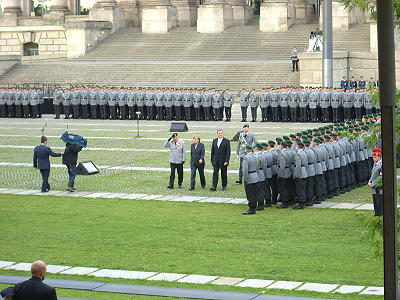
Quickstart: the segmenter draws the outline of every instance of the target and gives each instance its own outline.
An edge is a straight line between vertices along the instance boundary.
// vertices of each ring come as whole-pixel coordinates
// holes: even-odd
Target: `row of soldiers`
[[[337,89],[290,87],[264,89],[260,92],[243,90],[236,94],[228,90],[204,89],[182,89],[166,88],[162,89],[144,88],[133,88],[82,87],[63,90],[59,89],[53,90],[53,102],[56,118],[60,118],[60,113],[64,112],[66,118],[119,119],[184,120],[222,121],[225,113],[225,121],[231,121],[231,109],[236,97],[239,97],[242,116],[242,122],[246,122],[248,109],[250,106],[252,122],[257,122],[259,107],[261,111],[261,121],[284,122],[339,122],[379,111],[379,106],[373,103],[373,93],[363,89]],[[43,92],[39,90],[25,89],[0,89],[0,117],[37,117],[41,115],[44,101]]]
[[[21,118],[36,118],[41,117],[43,112],[44,96],[42,91],[37,89],[6,89],[0,88],[0,117]]]
[[[368,183],[373,165],[372,154],[372,148],[368,147],[364,141],[364,136],[369,134],[369,127],[380,121],[380,117],[375,114],[366,116],[361,120],[354,120],[343,123],[335,123],[331,125],[304,131],[263,143],[258,143],[254,145],[247,144],[242,166],[243,178],[247,198],[249,202],[249,209],[242,214],[255,214],[256,210],[261,210],[274,204],[281,203],[277,208],[286,208],[293,204],[293,209],[303,209],[307,206],[318,204],[327,199]]]

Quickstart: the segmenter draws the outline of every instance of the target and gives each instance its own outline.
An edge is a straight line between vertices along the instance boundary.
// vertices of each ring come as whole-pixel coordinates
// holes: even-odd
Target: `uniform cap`
[[[302,142],[297,142],[297,146],[298,145],[302,147],[304,147],[304,143]]]
[[[281,143],[282,146],[287,147],[288,145],[287,141],[285,141]]]
[[[296,135],[292,134],[290,134],[289,137],[292,138],[296,138]]]
[[[268,143],[270,145],[275,145],[275,142],[273,140],[269,140]]]
[[[263,146],[261,147],[267,147],[268,145],[269,144],[264,142],[260,144]]]
[[[246,145],[246,149],[251,149],[252,151],[253,147],[250,145]]]
[[[315,138],[314,140],[313,138],[313,142],[318,143],[320,143],[320,140],[317,138]]]
[[[290,146],[294,143],[290,140],[286,140],[288,141],[285,141],[288,146]]]
[[[258,143],[254,146],[257,148],[262,149],[263,147],[261,143]]]
[[[303,140],[303,144],[308,145],[310,144],[310,141],[308,140]]]
[[[249,128],[249,125],[248,124],[244,124],[243,127],[244,129],[245,127]]]
[[[285,140],[289,140],[291,139],[287,136],[283,136],[283,139]]]
[[[276,138],[277,143],[278,142],[282,142],[283,141],[282,138],[278,137],[279,138]]]

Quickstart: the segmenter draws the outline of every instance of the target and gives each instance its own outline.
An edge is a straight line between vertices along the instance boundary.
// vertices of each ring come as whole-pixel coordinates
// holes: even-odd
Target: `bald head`
[[[43,280],[45,278],[46,268],[46,264],[42,261],[35,261],[31,266],[31,273],[33,277],[37,277]]]

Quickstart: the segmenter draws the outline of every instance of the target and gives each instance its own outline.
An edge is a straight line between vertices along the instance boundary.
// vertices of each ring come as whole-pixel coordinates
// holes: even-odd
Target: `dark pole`
[[[333,87],[333,58],[332,35],[332,0],[324,0],[323,3],[323,64],[322,68],[323,72],[322,76],[323,80],[323,87]]]
[[[379,73],[380,89],[380,99],[382,119],[382,127],[383,185],[384,197],[383,206],[384,238],[384,300],[399,300],[398,285],[397,242],[397,202],[396,197],[397,193],[396,188],[396,153],[395,149],[396,134],[395,129],[396,117],[395,113],[396,99],[396,89],[395,58],[393,0],[377,0],[378,52]]]

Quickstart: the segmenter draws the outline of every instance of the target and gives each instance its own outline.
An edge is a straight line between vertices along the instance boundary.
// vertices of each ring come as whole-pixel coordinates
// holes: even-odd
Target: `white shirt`
[[[222,138],[218,138],[217,145],[219,149],[221,142],[222,144],[222,139],[224,138],[220,137]]]

